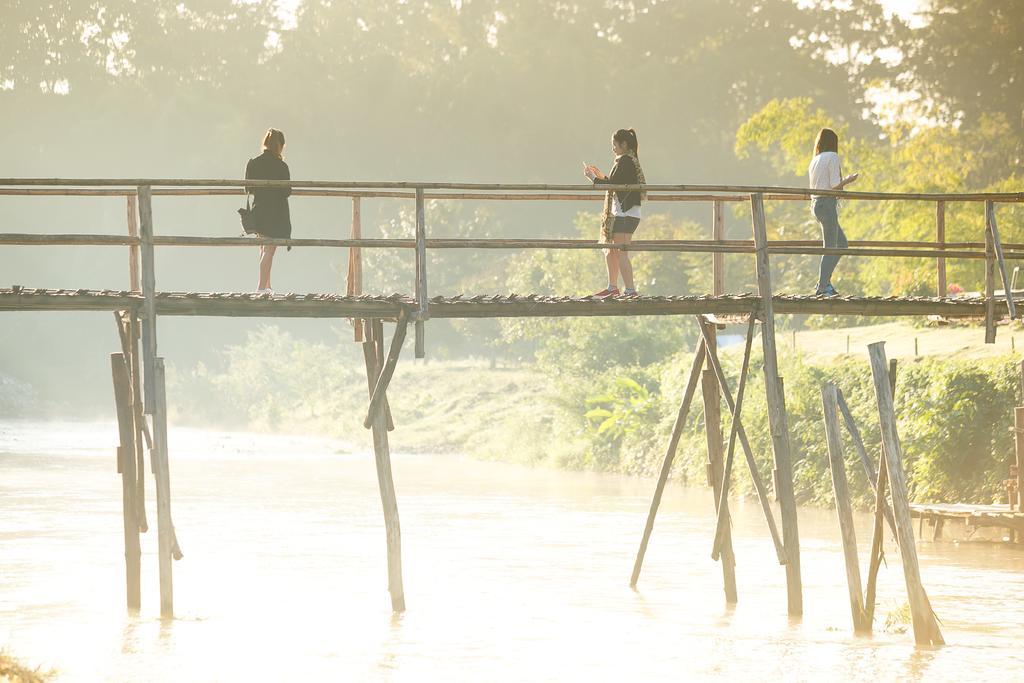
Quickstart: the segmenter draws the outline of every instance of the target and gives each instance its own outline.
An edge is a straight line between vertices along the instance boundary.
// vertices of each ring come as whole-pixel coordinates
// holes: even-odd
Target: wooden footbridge
[[[696,317],[701,334],[689,380],[656,489],[632,577],[635,586],[686,415],[701,383],[707,428],[709,479],[715,489],[718,520],[712,556],[722,561],[727,601],[737,600],[726,496],[736,442],[740,443],[753,478],[777,556],[786,573],[788,613],[798,616],[803,611],[798,528],[786,410],[775,342],[775,314],[833,314],[875,316],[934,316],[985,320],[985,342],[994,342],[997,320],[1018,315],[1005,265],[1008,260],[1024,260],[1024,244],[1002,244],[997,226],[997,206],[1024,201],[1024,193],[914,194],[815,191],[853,201],[921,201],[935,204],[936,240],[923,242],[853,241],[845,249],[825,249],[812,240],[769,240],[764,209],[766,201],[807,201],[807,189],[773,187],[688,185],[601,186],[562,185],[150,179],[0,179],[0,196],[120,197],[126,202],[127,230],[120,234],[49,234],[0,232],[0,246],[46,245],[123,247],[128,250],[126,290],[114,291],[51,289],[16,285],[0,289],[0,311],[113,311],[122,349],[111,357],[120,437],[117,462],[122,481],[128,607],[140,607],[140,532],[147,528],[144,504],[144,449],[149,447],[156,486],[161,615],[173,616],[172,559],[182,557],[171,518],[170,477],[164,366],[157,344],[157,319],[161,316],[219,316],[345,318],[354,320],[356,339],[363,344],[369,395],[365,426],[371,429],[387,537],[388,582],[394,611],[404,610],[398,506],[392,479],[388,431],[394,429],[386,396],[410,323],[414,328],[416,357],[426,354],[425,324],[430,318],[547,317],[668,315]],[[648,296],[604,300],[578,296],[498,295],[431,297],[428,290],[427,251],[435,249],[607,249],[708,254],[714,290],[706,296]],[[650,202],[701,202],[712,206],[708,240],[638,241],[628,245],[606,245],[578,239],[428,239],[425,212],[426,200],[597,202],[606,189],[644,190]],[[344,293],[278,294],[171,292],[158,290],[154,255],[156,247],[248,247],[259,245],[348,249],[348,269]],[[152,207],[153,196],[239,195],[244,187],[292,187],[294,197],[343,198],[352,202],[351,234],[339,239],[265,239],[158,234]],[[814,297],[779,294],[772,289],[771,257],[790,254],[936,259],[936,297]],[[775,467],[773,486],[780,513],[777,525],[767,486],[760,479],[740,418],[754,328],[760,325],[767,405]],[[412,249],[415,253],[415,285],[412,292],[380,296],[362,293],[362,248]],[[413,239],[367,239],[361,233],[361,200],[371,198],[415,202],[416,227]],[[735,400],[717,356],[715,316],[741,317],[747,323],[746,352]],[[984,296],[974,298],[947,298],[945,266],[948,259],[985,260]],[[950,201],[978,204],[978,242],[948,242],[945,237],[945,208]],[[901,548],[907,550],[909,513],[897,490],[903,485],[894,426],[890,425],[887,444],[893,507],[889,524],[899,524]],[[726,293],[724,285],[724,256],[745,254],[756,259],[757,293]],[[724,239],[724,208],[738,202],[750,205],[752,240]],[[723,441],[720,410],[723,397],[732,417],[727,453]],[[384,336],[384,322],[396,325],[389,346]]]

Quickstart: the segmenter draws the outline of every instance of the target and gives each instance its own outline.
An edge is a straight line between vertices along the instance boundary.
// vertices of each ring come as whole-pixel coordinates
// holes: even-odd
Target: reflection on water
[[[786,617],[785,572],[777,564],[756,503],[733,502],[739,604],[731,610],[724,605],[720,566],[709,558],[714,519],[708,490],[668,489],[637,592],[627,584],[653,486],[649,480],[532,470],[453,457],[396,455],[394,466],[401,516],[408,613],[392,616],[387,592],[384,534],[372,458],[317,439],[203,432],[171,428],[173,517],[186,559],[174,565],[176,620],[158,619],[155,530],[143,536],[143,611],[136,618],[125,615],[120,489],[113,456],[114,425],[3,423],[0,429],[0,644],[27,661],[59,668],[65,680],[396,680],[635,680],[712,676],[797,680],[1014,677],[1022,668],[1024,552],[1004,544],[919,544],[923,577],[949,646],[933,650],[915,650],[910,633],[852,637],[841,549],[833,511],[801,510],[805,615],[801,621]],[[893,549],[879,585],[878,620],[903,603],[903,578]],[[858,517],[862,556],[867,553],[870,519]]]

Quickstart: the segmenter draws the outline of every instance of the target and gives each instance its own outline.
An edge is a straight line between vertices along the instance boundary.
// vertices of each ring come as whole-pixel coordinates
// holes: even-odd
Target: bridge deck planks
[[[676,296],[646,296],[622,299],[513,295],[435,297],[429,300],[429,317],[434,318],[556,317],[714,314],[725,316],[747,314],[757,299],[755,294]],[[401,310],[414,311],[417,303],[413,297],[399,294],[389,296],[316,294],[288,294],[260,295],[251,293],[159,292],[156,297],[156,315],[182,316],[356,318],[394,318]],[[894,297],[827,297],[779,295],[773,298],[773,308],[776,314],[815,314],[893,316],[940,316],[950,318],[984,318],[986,301],[980,298]],[[38,289],[17,287],[0,289],[0,311],[100,311],[142,309],[143,299],[140,294],[127,291],[97,290]],[[1006,316],[1006,301],[996,301],[996,316]]]

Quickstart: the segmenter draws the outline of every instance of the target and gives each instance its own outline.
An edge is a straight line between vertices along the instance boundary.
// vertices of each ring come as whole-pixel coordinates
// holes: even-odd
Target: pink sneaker
[[[606,289],[591,295],[587,298],[606,298],[619,296],[619,292],[618,288],[606,288]]]

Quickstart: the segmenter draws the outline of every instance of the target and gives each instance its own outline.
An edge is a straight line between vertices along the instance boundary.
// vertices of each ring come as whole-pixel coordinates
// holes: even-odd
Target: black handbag
[[[258,232],[256,222],[256,218],[250,203],[250,195],[247,191],[246,196],[246,207],[238,209],[238,212],[243,230],[245,234],[254,234]]]

